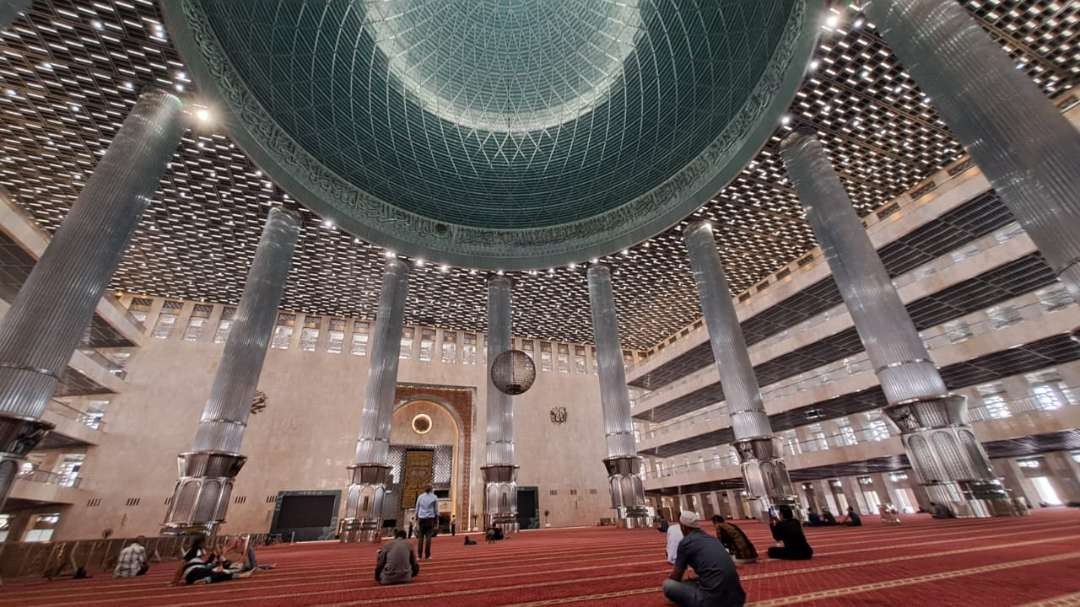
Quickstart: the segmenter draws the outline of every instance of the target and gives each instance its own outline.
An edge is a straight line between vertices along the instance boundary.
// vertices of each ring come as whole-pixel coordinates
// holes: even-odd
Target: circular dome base
[[[735,176],[768,139],[794,95],[812,51],[823,0],[714,0],[710,2],[635,0],[325,0],[319,3],[271,0],[256,3],[178,0],[163,4],[172,35],[200,89],[216,103],[234,139],[262,169],[294,198],[358,237],[401,253],[466,267],[509,270],[548,267],[613,253],[665,230],[706,202]]]

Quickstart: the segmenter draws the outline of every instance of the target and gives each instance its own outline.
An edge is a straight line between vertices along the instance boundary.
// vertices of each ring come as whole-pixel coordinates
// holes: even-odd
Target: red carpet
[[[119,581],[101,573],[88,580],[7,580],[0,592],[0,606],[121,605],[321,605],[452,606],[457,607],[571,605],[640,607],[667,605],[657,589],[671,569],[663,560],[664,536],[653,530],[595,529],[528,531],[495,545],[462,546],[462,537],[436,537],[433,560],[423,562],[420,576],[408,586],[380,587],[372,581],[375,546],[320,543],[268,547],[259,551],[260,562],[276,562],[277,568],[248,579],[195,587],[167,587],[176,563],[156,563],[146,577]],[[751,605],[1029,605],[1080,605],[1080,510],[1044,510],[1022,519],[935,521],[926,516],[908,517],[901,527],[885,526],[868,516],[862,528],[807,529],[807,534],[816,552],[813,560],[804,562],[765,561],[738,569]],[[764,524],[740,522],[763,554],[770,541]]]

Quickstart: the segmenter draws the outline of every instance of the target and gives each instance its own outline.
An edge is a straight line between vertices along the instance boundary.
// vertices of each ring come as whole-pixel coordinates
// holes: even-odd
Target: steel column
[[[391,425],[394,407],[401,339],[408,286],[408,267],[403,261],[393,258],[387,260],[371,340],[370,366],[361,415],[361,427],[356,446],[356,463],[348,467],[350,483],[346,492],[346,511],[340,525],[340,537],[343,542],[376,542],[380,539],[382,519],[382,504],[389,478],[388,455]]]
[[[789,176],[806,211],[806,215],[828,263],[889,404],[883,411],[897,426],[915,472],[935,500],[948,504],[960,516],[989,516],[993,514],[1009,514],[1012,510],[1008,495],[990,467],[989,458],[966,422],[966,402],[963,396],[950,394],[917,332],[822,145],[812,132],[800,130],[789,135],[781,144],[781,153]]]
[[[1050,265],[1076,299],[1080,298],[1080,135],[1037,86],[991,38],[960,2],[936,0],[875,0],[865,6],[865,11],[957,138],[961,142]]]
[[[247,459],[239,452],[255,392],[276,322],[278,309],[284,289],[300,227],[298,215],[280,208],[272,208],[260,239],[212,387],[197,430],[192,450],[178,455],[179,478],[165,519],[163,533],[213,532],[224,521],[235,477]]]
[[[734,446],[739,456],[752,510],[755,517],[767,520],[770,506],[787,505],[797,508],[798,503],[782,456],[782,450],[778,440],[774,438],[769,420],[764,408],[759,388],[730,291],[723,265],[717,250],[711,225],[705,222],[696,222],[687,229],[684,236],[694,277],[698,287],[700,301],[735,438]]]
[[[22,460],[51,426],[40,419],[60,377],[91,321],[96,307],[141,217],[151,200],[184,131],[182,104],[178,97],[159,91],[144,93],[133,108],[19,292],[0,325],[0,508],[5,499]]]
[[[517,467],[514,463],[513,420],[513,404],[511,396],[502,392],[495,387],[491,378],[491,372],[496,356],[512,349],[512,284],[509,278],[498,276],[488,281],[488,325],[487,334],[488,346],[486,374],[487,407],[486,414],[487,419],[485,464],[482,468],[485,483],[484,500],[484,512],[485,528],[498,527],[506,533],[518,531],[516,492],[516,479]]]
[[[597,361],[606,444],[608,457],[604,460],[609,476],[609,486],[617,520],[621,526],[630,527],[649,526],[652,517],[645,504],[643,484],[641,478],[641,460],[637,455],[624,365],[618,333],[618,325],[609,267],[594,263],[587,271],[593,329],[597,352]]]

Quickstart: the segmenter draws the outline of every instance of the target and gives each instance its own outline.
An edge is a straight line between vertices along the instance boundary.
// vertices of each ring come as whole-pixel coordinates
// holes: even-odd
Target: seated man
[[[772,534],[778,545],[768,548],[768,556],[774,559],[797,560],[807,560],[812,558],[813,551],[806,539],[800,522],[794,518],[794,512],[790,506],[779,506],[780,519],[773,517],[770,521]]]
[[[375,571],[375,580],[382,585],[387,585],[408,583],[419,573],[420,569],[417,558],[404,530],[395,530],[394,539],[381,547],[378,553]]]
[[[836,525],[837,522],[834,516],[830,511],[826,509],[822,513],[822,526],[829,526]]]
[[[678,547],[676,562],[669,579],[665,580],[662,587],[664,596],[673,603],[681,607],[742,606],[745,602],[745,593],[741,586],[734,564],[730,556],[718,540],[701,531],[697,514],[690,511],[684,511],[680,516],[679,525],[684,536]],[[692,568],[698,579],[691,581],[682,581],[688,568]]]
[[[808,515],[808,526],[815,527],[823,525],[821,517],[817,512],[813,510],[809,510]]]
[[[733,523],[727,522],[723,516],[716,515],[712,517],[716,531],[717,537],[732,556],[737,565],[748,564],[756,562],[758,556],[754,545],[742,529]]]
[[[955,515],[950,508],[944,504],[931,502],[931,507],[932,517],[939,519],[955,518]]]
[[[143,545],[145,542],[145,537],[140,535],[132,543],[128,545],[120,552],[116,566],[114,570],[114,577],[132,577],[144,575],[149,570],[149,566],[146,551]]]
[[[851,506],[849,506],[843,524],[854,527],[861,526],[861,517],[855,509]]]
[[[668,525],[666,533],[666,556],[668,564],[675,564],[677,556],[678,547],[684,536],[679,524]]]

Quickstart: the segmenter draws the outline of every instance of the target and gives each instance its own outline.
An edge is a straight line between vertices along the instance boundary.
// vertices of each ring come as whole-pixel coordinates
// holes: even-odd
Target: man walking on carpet
[[[425,559],[431,559],[431,541],[435,532],[438,513],[438,499],[433,492],[433,488],[430,484],[425,486],[423,493],[417,497],[415,508],[415,515],[417,519],[419,528],[418,534],[419,538],[418,551],[418,556]]]
[[[702,607],[721,606],[741,607],[745,602],[745,593],[741,586],[734,562],[719,540],[701,531],[698,514],[691,511],[685,511],[680,514],[679,525],[684,536],[678,547],[676,561],[669,579],[665,580],[662,587],[663,594],[671,602],[681,607]],[[696,579],[683,581],[688,568],[694,569]]]

